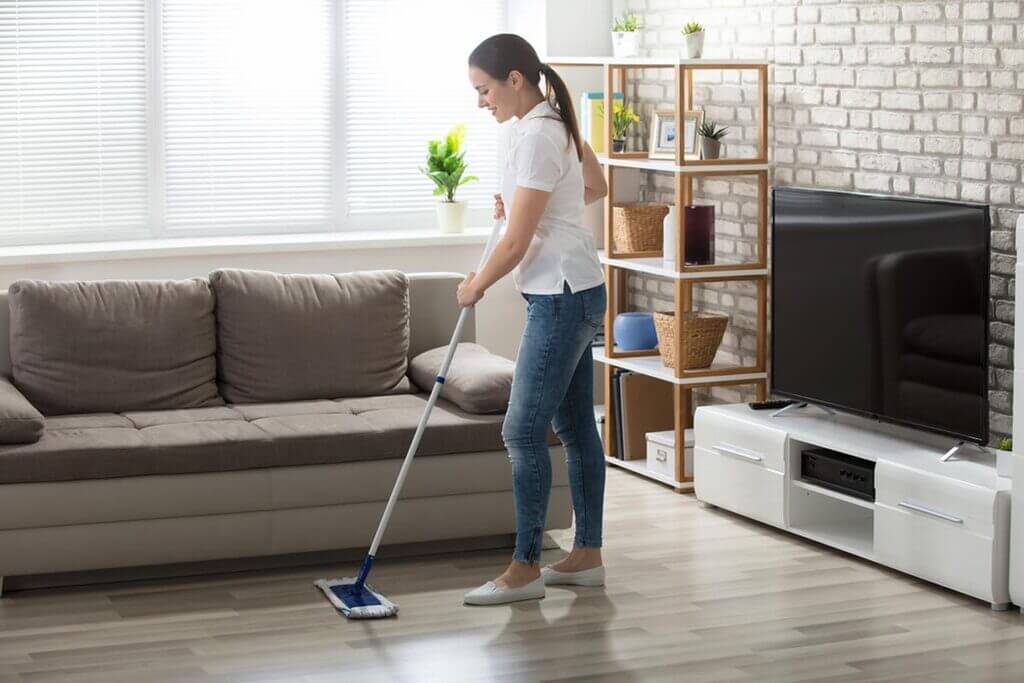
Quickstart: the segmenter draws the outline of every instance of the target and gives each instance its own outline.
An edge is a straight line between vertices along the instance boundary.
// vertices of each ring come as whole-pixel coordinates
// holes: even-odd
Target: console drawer
[[[989,537],[993,536],[996,490],[978,486],[917,470],[912,470],[887,461],[881,461],[876,464],[875,476],[876,502],[898,510],[961,530]]]
[[[877,561],[894,568],[992,603],[1004,603],[1009,601],[1008,586],[1008,550],[1006,541],[972,532],[946,520],[921,514],[905,508],[894,508],[878,502],[874,514],[874,546]]]
[[[710,451],[717,452],[758,463],[762,466],[780,473],[785,471],[786,432],[770,428],[702,407],[696,411],[694,421],[695,445]]]
[[[767,468],[760,462],[739,457],[697,446],[694,450],[694,481],[696,497],[700,500],[778,527],[784,527],[784,483],[782,474]]]

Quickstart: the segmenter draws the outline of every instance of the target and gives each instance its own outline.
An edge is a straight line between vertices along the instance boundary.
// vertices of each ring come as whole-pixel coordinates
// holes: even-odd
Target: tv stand
[[[784,407],[772,413],[770,417],[780,417],[789,411],[795,411],[809,406],[810,404],[806,402],[797,402]],[[831,415],[836,415],[836,412],[829,407],[817,404],[812,404]]]
[[[956,445],[946,451],[940,459],[941,462],[947,462],[962,449],[972,448],[983,453],[989,453],[984,448],[972,442],[959,441]]]
[[[1005,610],[1009,603],[1009,520],[1011,480],[997,477],[994,456],[986,451],[943,463],[938,457],[948,448],[949,438],[878,422],[850,414],[792,413],[784,420],[775,420],[742,404],[699,407],[695,413],[695,495],[701,501],[989,602],[993,610]],[[814,484],[801,478],[801,452],[811,448],[823,448],[875,463],[873,502]]]

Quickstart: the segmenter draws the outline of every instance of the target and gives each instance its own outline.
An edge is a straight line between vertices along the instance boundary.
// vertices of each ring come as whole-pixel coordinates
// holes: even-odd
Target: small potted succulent
[[[427,167],[418,169],[436,185],[432,195],[445,197],[437,204],[437,215],[441,232],[450,233],[458,233],[463,231],[465,224],[466,201],[455,201],[456,188],[479,178],[465,173],[467,167],[463,157],[466,152],[460,151],[465,135],[465,125],[460,123],[455,126],[449,131],[444,140],[429,140],[428,145]]]
[[[704,26],[697,22],[691,21],[686,24],[682,30],[684,38],[685,54],[686,58],[700,58],[702,54],[705,36]]]
[[[996,450],[997,476],[1012,478],[1012,472],[1013,452],[1012,439],[1008,437],[1003,437],[999,442]]]
[[[636,56],[639,51],[639,31],[641,27],[635,14],[624,13],[621,17],[615,19],[612,28],[613,57],[629,57]]]
[[[702,138],[701,145],[702,157],[705,159],[719,159],[722,145],[721,140],[726,134],[729,128],[718,126],[713,120],[706,120],[700,125],[699,133]]]
[[[612,128],[613,132],[612,147],[613,152],[620,153],[625,151],[626,143],[626,133],[631,125],[640,121],[640,117],[635,113],[631,107],[626,106],[621,102],[613,102]],[[598,105],[598,111],[603,117],[604,113],[603,103]]]

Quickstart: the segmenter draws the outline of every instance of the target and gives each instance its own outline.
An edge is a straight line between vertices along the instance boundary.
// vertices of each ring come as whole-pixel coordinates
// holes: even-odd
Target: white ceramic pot
[[[639,31],[627,32],[616,32],[612,31],[613,56],[617,58],[622,57],[629,57],[636,56],[639,52]]]
[[[705,36],[705,31],[700,31],[684,35],[685,54],[686,58],[701,58],[703,49]]]
[[[439,226],[442,233],[460,233],[464,231],[466,216],[466,209],[467,203],[463,201],[450,202],[442,201],[437,203],[437,214]]]

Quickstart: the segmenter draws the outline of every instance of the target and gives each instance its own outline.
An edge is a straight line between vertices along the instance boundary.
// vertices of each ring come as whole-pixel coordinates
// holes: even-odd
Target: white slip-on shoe
[[[464,604],[471,605],[497,605],[526,600],[541,599],[545,597],[544,578],[539,578],[519,588],[506,588],[500,587],[492,581],[488,582],[464,595]]]
[[[590,569],[574,572],[560,572],[550,567],[542,567],[541,575],[545,585],[569,585],[591,587],[603,586],[605,582],[605,570],[603,566],[598,566]]]

